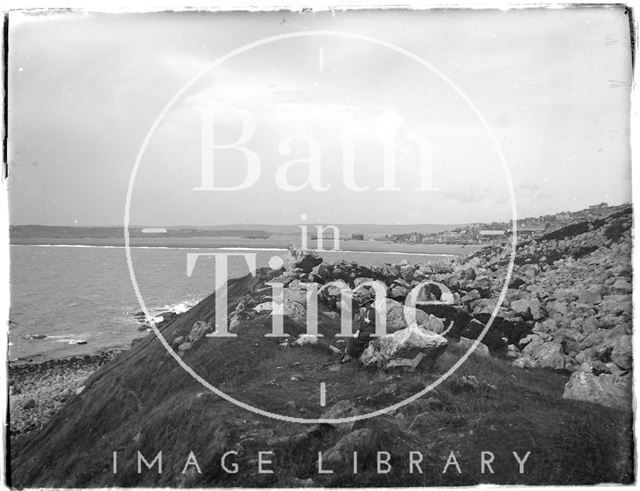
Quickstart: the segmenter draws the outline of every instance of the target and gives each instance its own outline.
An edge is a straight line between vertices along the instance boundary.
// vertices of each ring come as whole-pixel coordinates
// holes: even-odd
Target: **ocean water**
[[[145,334],[138,331],[139,323],[134,314],[141,311],[127,267],[125,248],[119,247],[85,246],[29,246],[15,245],[10,247],[11,298],[9,338],[9,360],[28,359],[36,360],[91,353],[103,348],[131,345],[131,340]],[[192,253],[255,253],[258,268],[266,266],[273,255],[284,257],[287,251],[280,249],[225,250],[148,247],[131,248],[131,256],[136,278],[144,301],[151,314],[156,315],[165,311],[183,312],[213,291],[213,257],[199,257],[191,276],[187,276],[187,254]],[[426,263],[441,259],[443,255],[337,251],[321,253],[328,262],[344,259],[364,265],[398,262],[404,259],[417,263]],[[248,268],[243,257],[230,257],[228,270],[230,278],[248,274]]]

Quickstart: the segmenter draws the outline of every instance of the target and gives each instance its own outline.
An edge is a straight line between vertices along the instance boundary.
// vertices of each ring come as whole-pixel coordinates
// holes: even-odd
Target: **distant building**
[[[352,236],[352,240],[364,240],[364,234],[362,233],[353,233]]]
[[[528,238],[539,235],[543,234],[545,230],[545,226],[530,226],[528,227],[518,227],[517,233],[520,238]]]
[[[496,237],[503,236],[507,235],[506,234],[505,230],[480,230],[479,233],[480,236],[483,236],[491,238]]]
[[[494,246],[496,244],[505,242],[507,239],[507,235],[506,230],[502,229],[486,229],[478,231],[478,242],[493,242]]]
[[[589,209],[600,209],[607,208],[609,207],[608,203],[604,202],[602,202],[602,203],[589,206]]]

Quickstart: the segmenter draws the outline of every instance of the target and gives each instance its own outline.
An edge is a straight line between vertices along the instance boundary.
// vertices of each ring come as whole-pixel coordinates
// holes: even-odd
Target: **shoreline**
[[[416,244],[374,240],[340,240],[340,250],[330,250],[333,245],[332,240],[324,240],[324,248],[329,250],[318,251],[318,244],[316,240],[309,240],[308,249],[324,253],[348,253],[408,255],[443,256],[458,256],[474,252],[491,244]],[[162,237],[158,238],[146,237],[133,237],[130,241],[130,248],[187,249],[240,249],[263,250],[279,250],[286,251],[290,244],[300,249],[300,238],[296,236],[281,236],[267,239],[254,239],[198,237],[183,238],[179,237]],[[121,248],[125,247],[123,238],[17,238],[10,238],[10,246],[75,247],[100,247]]]
[[[355,260],[369,262],[362,257],[350,258],[349,254],[362,255],[390,255],[386,258],[371,258],[373,264],[394,263],[401,261],[403,256],[424,256],[434,262],[447,261],[469,254],[473,251],[486,246],[480,246],[473,249],[461,250],[461,246],[448,244],[432,245],[397,244],[389,242],[371,241],[346,241],[356,243],[360,248],[377,246],[381,251],[361,250],[348,251],[344,250],[319,252],[325,258],[325,264],[330,264],[340,260],[351,261]],[[103,350],[114,349],[129,349],[131,340],[127,339],[121,343],[116,343],[106,346],[99,346],[94,349],[89,348],[82,353],[52,353],[47,350],[33,354],[28,354],[9,360],[11,365],[28,364],[39,364],[54,360],[62,360],[76,356],[92,356]],[[125,248],[121,245],[112,245],[120,241],[115,239],[108,239],[88,238],[80,243],[75,239],[70,238],[57,241],[49,239],[41,239],[27,240],[28,244],[16,243],[10,244],[14,246],[31,247],[68,247],[91,248]],[[209,242],[205,245],[187,239],[181,244],[197,247],[217,248],[231,250],[264,251],[287,251],[287,248],[271,248],[261,240],[252,239],[243,244],[241,240],[233,241],[234,245],[227,247],[218,247],[222,241]],[[166,246],[167,241],[163,239],[146,239],[146,242],[154,242],[153,246],[132,246],[154,249],[179,249],[181,245]],[[398,251],[384,250],[391,246],[403,246],[412,250]],[[412,263],[422,262],[415,257],[408,257]],[[252,247],[256,242],[260,242],[263,247]],[[55,242],[52,244],[41,244],[35,242]],[[424,249],[431,249],[427,253]],[[338,257],[344,253],[342,258]]]
[[[37,362],[8,362],[9,408],[10,413],[8,430],[11,438],[20,437],[39,429],[72,397],[82,391],[84,382],[99,368],[127,350],[126,348],[107,348],[88,355],[75,355],[62,358],[44,360]]]

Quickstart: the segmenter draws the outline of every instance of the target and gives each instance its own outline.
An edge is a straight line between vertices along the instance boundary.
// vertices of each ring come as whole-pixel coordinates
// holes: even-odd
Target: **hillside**
[[[634,480],[630,384],[631,356],[631,209],[603,219],[573,224],[538,240],[519,243],[516,265],[503,307],[481,345],[455,373],[427,395],[388,414],[351,423],[309,425],[272,419],[241,409],[211,393],[187,374],[152,334],[95,372],[42,430],[10,441],[12,485],[17,487],[190,486],[404,486],[467,485],[479,483],[559,484],[629,483]],[[211,384],[238,399],[268,411],[301,418],[332,418],[365,414],[414,395],[445,373],[465,352],[487,323],[505,279],[509,248],[487,248],[463,259],[435,265],[396,264],[365,268],[351,263],[325,264],[305,255],[285,271],[259,270],[257,276],[231,280],[228,293],[228,309],[235,338],[204,337],[215,316],[213,295],[159,327],[162,333],[186,363]],[[447,305],[418,304],[418,319],[427,339],[446,338],[446,350],[413,371],[365,367],[362,362],[336,363],[341,355],[330,348],[343,346],[333,335],[339,331],[340,298],[330,289],[319,304],[319,332],[325,336],[297,346],[294,340],[303,340],[305,305],[300,280],[324,283],[341,279],[352,287],[364,277],[382,281],[388,286],[388,306],[404,301],[410,289],[423,280],[437,281],[450,289]],[[284,329],[291,341],[264,337],[271,329],[268,281],[276,279],[286,284]],[[162,450],[163,472],[135,468],[138,450],[150,461]],[[259,451],[272,451],[272,474],[258,473]],[[220,460],[227,451],[237,451],[228,462],[237,462],[239,473],[225,473]],[[376,451],[390,453],[389,473],[379,472]],[[480,464],[482,451],[494,454],[492,470],[482,474]],[[421,453],[420,471],[409,465],[410,452]],[[512,452],[522,457],[531,451],[522,474]],[[319,384],[327,385],[326,408],[320,405]],[[325,468],[332,468],[333,474],[318,473],[318,452]],[[194,465],[184,466],[193,450],[201,472]],[[112,452],[118,455],[118,472],[113,474]],[[447,463],[453,451],[460,471]],[[357,473],[353,473],[353,452],[358,451]],[[436,298],[444,299],[443,290],[433,291]]]

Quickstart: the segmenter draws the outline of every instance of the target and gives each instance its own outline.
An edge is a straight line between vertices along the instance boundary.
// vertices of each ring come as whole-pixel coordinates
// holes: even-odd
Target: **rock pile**
[[[376,311],[386,310],[387,335],[372,342],[360,359],[363,364],[387,369],[402,366],[413,370],[424,360],[433,361],[446,348],[449,338],[471,348],[473,340],[479,338],[495,311],[495,318],[483,339],[480,354],[504,357],[517,368],[547,368],[574,373],[565,393],[566,398],[584,399],[619,407],[629,385],[631,369],[632,294],[631,237],[632,210],[628,208],[603,219],[577,223],[554,231],[540,238],[518,243],[513,273],[506,287],[504,301],[496,311],[500,295],[506,284],[511,248],[487,247],[470,256],[424,265],[410,264],[406,261],[367,267],[346,260],[327,265],[313,252],[292,250],[280,270],[271,272],[270,281],[284,284],[283,315],[304,328],[307,314],[307,292],[310,287],[318,292],[323,314],[337,320],[349,302],[356,313],[360,296],[374,297],[373,281],[384,285],[386,298],[376,298]],[[244,320],[273,314],[272,288],[264,286],[240,300],[230,317],[232,331]],[[193,331],[187,339],[176,339],[174,343],[182,355],[194,345]],[[418,293],[414,307],[404,304],[417,286],[426,284]]]
[[[592,401],[611,406],[619,406],[629,400],[622,396],[628,392],[632,363],[631,342],[632,320],[631,209],[626,209],[600,220],[575,224],[559,229],[536,240],[529,240],[518,245],[514,271],[500,313],[505,319],[531,326],[531,332],[508,346],[509,357],[514,358],[514,366],[525,368],[539,367],[568,370],[574,372],[563,397]],[[454,273],[434,277],[461,295],[461,304],[471,314],[487,313],[492,310],[505,280],[505,273],[510,251],[489,248],[461,261]],[[471,267],[475,274],[463,273]]]

